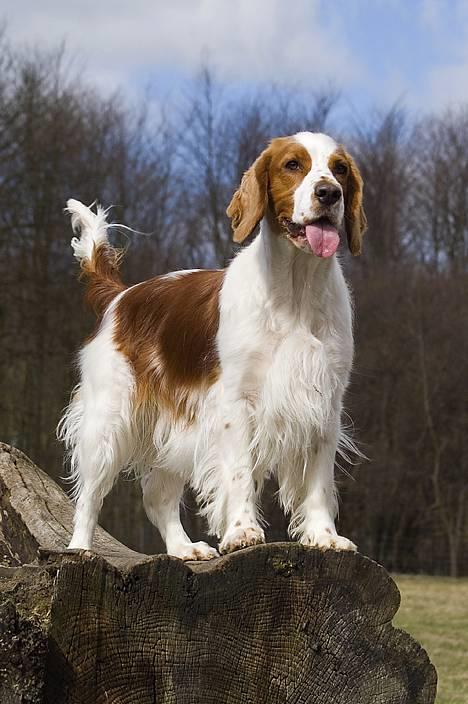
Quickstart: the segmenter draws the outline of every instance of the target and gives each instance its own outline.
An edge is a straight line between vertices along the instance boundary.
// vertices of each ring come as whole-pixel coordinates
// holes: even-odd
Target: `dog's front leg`
[[[337,502],[334,478],[334,465],[339,433],[339,421],[331,423],[324,437],[319,437],[314,445],[309,449],[306,470],[302,472],[302,482],[297,481],[297,471],[295,487],[291,481],[292,477],[288,477],[289,491],[293,491],[295,495],[290,530],[291,534],[303,544],[321,549],[356,550],[356,546],[348,539],[338,534],[335,527],[335,518],[337,514]]]
[[[227,553],[249,546],[265,542],[264,532],[259,524],[257,516],[256,495],[253,477],[250,447],[249,416],[246,400],[239,399],[225,405],[219,435],[219,453],[221,476],[221,483],[217,500],[223,503],[223,535],[219,548],[222,553]]]

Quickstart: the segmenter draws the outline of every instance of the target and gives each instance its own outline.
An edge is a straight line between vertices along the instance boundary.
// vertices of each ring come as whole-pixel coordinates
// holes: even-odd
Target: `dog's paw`
[[[218,551],[203,541],[198,542],[182,544],[174,547],[168,550],[168,554],[179,558],[185,561],[204,561],[219,557]]]
[[[323,550],[331,549],[339,551],[357,551],[357,546],[352,541],[329,530],[329,528],[321,531],[317,531],[309,534],[305,534],[300,540],[301,544]]]
[[[265,543],[265,538],[264,531],[258,526],[243,527],[239,526],[227,531],[223,538],[223,539],[219,546],[219,550],[223,554],[229,553],[247,547]]]
[[[79,538],[77,539],[73,538],[69,544],[66,550],[80,551],[91,550],[92,546],[90,542],[83,540]]]

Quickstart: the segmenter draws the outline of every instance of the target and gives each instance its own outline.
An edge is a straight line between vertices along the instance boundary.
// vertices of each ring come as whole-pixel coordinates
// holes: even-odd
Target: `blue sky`
[[[134,99],[150,84],[156,102],[174,94],[195,75],[202,61],[213,64],[221,81],[233,83],[238,87],[274,82],[302,90],[310,90],[331,82],[342,91],[344,103],[359,113],[371,107],[387,107],[399,100],[416,112],[442,109],[468,100],[468,0],[288,0],[73,0],[9,0],[0,5],[0,16],[6,20],[8,34],[13,43],[52,47],[64,40],[85,77],[104,92],[120,88]]]

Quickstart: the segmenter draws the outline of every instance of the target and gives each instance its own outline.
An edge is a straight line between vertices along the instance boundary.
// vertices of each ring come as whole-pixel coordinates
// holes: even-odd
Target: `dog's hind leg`
[[[80,356],[80,362],[82,381],[58,428],[58,435],[66,444],[71,454],[71,477],[76,505],[73,534],[69,547],[90,549],[99,514],[104,498],[110,491],[121,469],[128,464],[132,456],[132,445],[130,424],[133,387],[133,374],[122,354],[115,350],[112,341],[112,313],[103,322],[98,335],[82,349]]]
[[[160,468],[154,468],[151,472],[143,477],[142,484],[144,506],[149,519],[158,529],[166,545],[167,553],[185,560],[208,560],[218,556],[217,551],[206,543],[202,541],[192,543],[182,525],[180,517],[180,505],[185,483],[183,478],[180,474]]]
[[[104,413],[99,420],[94,414],[92,418],[85,419],[80,433],[81,437],[75,450],[76,454],[76,465],[74,469],[74,476],[76,483],[76,495],[77,499],[74,520],[74,529],[69,548],[77,548],[90,549],[99,514],[105,497],[110,491],[120,471],[125,464],[124,455],[122,451],[119,435],[112,426],[109,418]]]

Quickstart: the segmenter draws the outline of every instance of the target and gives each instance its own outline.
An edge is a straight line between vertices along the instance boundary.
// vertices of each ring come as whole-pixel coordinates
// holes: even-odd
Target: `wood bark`
[[[122,703],[155,704],[255,704],[259,703],[280,704],[433,704],[437,675],[424,650],[407,634],[393,628],[391,621],[399,605],[399,592],[384,568],[360,554],[313,550],[294,543],[275,543],[244,550],[206,563],[186,563],[166,555],[147,556],[131,551],[99,528],[94,552],[65,551],[74,508],[58,486],[19,451],[0,445],[0,543],[4,566],[0,573],[0,699],[1,703],[92,704]]]

